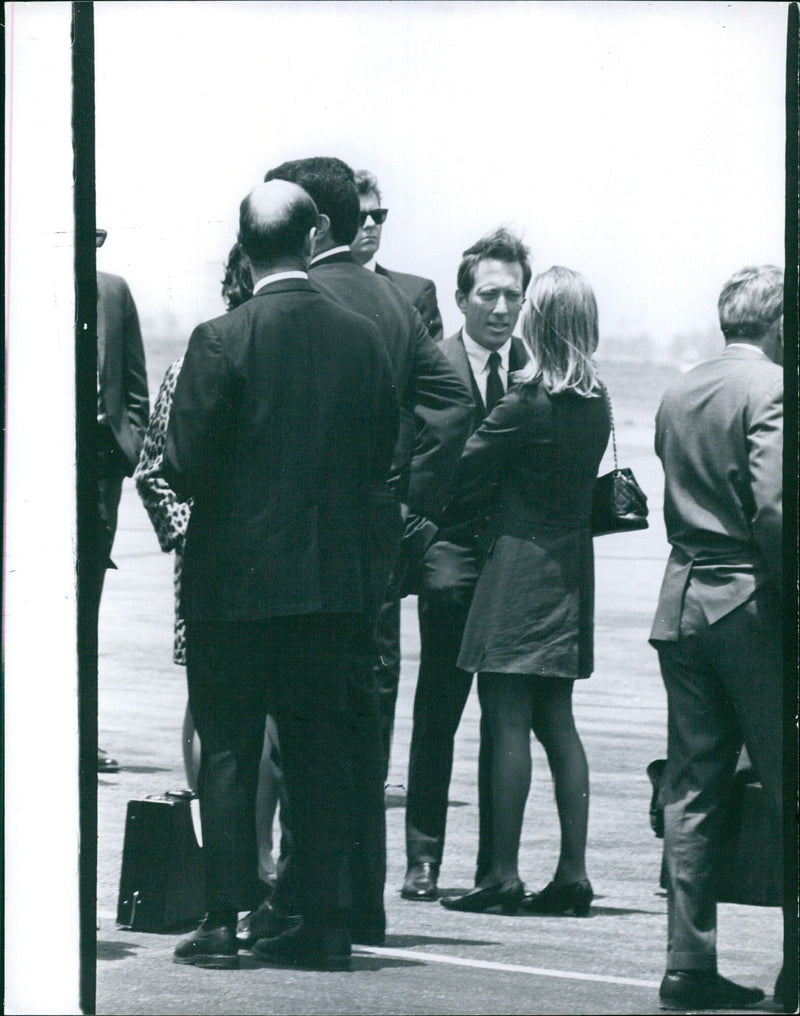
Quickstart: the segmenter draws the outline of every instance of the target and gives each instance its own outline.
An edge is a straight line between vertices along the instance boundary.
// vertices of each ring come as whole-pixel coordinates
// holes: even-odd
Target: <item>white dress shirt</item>
[[[489,370],[488,360],[492,351],[481,346],[468,335],[466,329],[462,327],[462,337],[472,372],[485,406],[486,400],[486,393]],[[498,369],[504,391],[508,391],[509,356],[511,345],[511,337],[497,350],[500,356],[500,362]]]
[[[269,284],[291,278],[308,279],[307,273],[300,270],[291,270],[280,272],[266,276],[259,280],[254,286],[253,291],[253,295]]]
[[[336,246],[314,256],[311,261],[309,266],[313,266],[322,260],[343,252],[350,253],[350,246]]]

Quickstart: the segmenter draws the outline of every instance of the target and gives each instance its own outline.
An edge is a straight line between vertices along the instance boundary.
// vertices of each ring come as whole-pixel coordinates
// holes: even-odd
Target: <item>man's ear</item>
[[[330,218],[323,213],[319,213],[318,216],[316,228],[316,241],[317,246],[321,242],[329,238],[331,223]]]
[[[462,313],[466,314],[466,308],[468,297],[461,291],[458,288],[455,292],[455,299],[458,306]]]

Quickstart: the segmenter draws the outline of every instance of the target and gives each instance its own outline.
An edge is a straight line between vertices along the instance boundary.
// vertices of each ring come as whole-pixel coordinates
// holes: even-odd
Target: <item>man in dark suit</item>
[[[667,969],[660,988],[661,1007],[673,1009],[742,1008],[761,1000],[764,992],[729,982],[717,973],[714,855],[720,839],[723,808],[743,741],[771,805],[779,814],[782,800],[782,700],[781,597],[783,384],[782,379],[783,272],[771,265],[739,271],[725,284],[719,299],[719,320],[727,345],[720,356],[694,368],[666,391],[657,414],[655,446],[665,472],[664,517],[671,550],[650,638],[658,654],[668,698],[668,757],[660,795],[664,805],[668,906]]]
[[[267,711],[275,717],[292,817],[293,848],[284,876],[297,918],[279,935],[252,943],[253,953],[265,961],[317,968],[347,966],[349,954],[347,851],[352,820],[351,761],[347,748],[348,695],[370,667],[376,560],[370,538],[371,497],[384,488],[399,421],[390,363],[375,326],[324,297],[309,283],[306,271],[318,217],[312,198],[294,184],[277,181],[260,185],[241,203],[239,239],[253,267],[254,297],[225,316],[199,326],[192,334],[174,395],[165,449],[165,476],[181,499],[195,498],[187,535],[182,582],[182,605],[187,625],[187,674],[190,706],[201,743],[200,798],[206,872],[207,915],[197,932],[177,945],[175,961],[225,969],[237,965],[236,912],[260,903],[254,812],[257,777]]]
[[[114,541],[123,480],[132,475],[137,464],[149,418],[149,402],[144,351],[136,307],[128,286],[122,277],[97,271],[97,355],[98,373],[97,480],[98,484],[97,517],[98,537],[95,556],[90,565],[90,609],[97,623],[106,569],[114,566],[110,556]],[[102,749],[98,749],[98,772],[116,772],[120,766]],[[96,230],[96,247],[102,246],[107,236],[106,230]]]
[[[406,900],[435,900],[439,871],[442,860],[455,735],[474,676],[457,668],[456,662],[478,572],[478,549],[473,533],[440,531],[424,556],[418,604],[421,646],[420,666],[415,697],[406,810],[407,872],[401,894]],[[527,248],[512,233],[501,229],[484,237],[465,252],[458,271],[456,300],[466,320],[462,329],[442,342],[440,346],[473,394],[475,406],[472,429],[476,429],[507,388],[510,374],[528,362],[523,342],[512,335],[531,275]],[[489,868],[490,825],[487,734],[482,733],[479,769],[480,843],[476,883]]]
[[[333,299],[377,324],[390,359],[401,407],[401,429],[393,455],[390,484],[395,500],[395,515],[398,525],[391,563],[399,545],[400,515],[409,505],[414,512],[436,516],[443,506],[448,484],[464,444],[473,414],[470,393],[426,329],[418,313],[390,282],[356,264],[349,248],[358,228],[359,203],[352,170],[338,158],[319,157],[285,163],[267,173],[267,179],[289,179],[303,187],[313,198],[320,212],[310,276],[313,285]],[[399,598],[394,594],[383,604],[377,639],[381,660],[374,668],[372,681],[352,697],[351,734],[356,775],[354,828],[360,833],[350,861],[354,887],[354,912],[351,924],[355,941],[378,945],[384,940],[385,828],[384,790],[398,680],[387,662],[393,646],[399,646]]]
[[[365,169],[355,172],[355,180],[359,196],[360,206],[359,230],[350,246],[351,252],[357,263],[389,279],[418,311],[431,337],[437,342],[443,337],[443,327],[437,301],[435,285],[432,280],[413,274],[391,271],[377,263],[376,258],[381,242],[382,226],[388,215],[388,209],[383,207],[378,181],[374,175]]]

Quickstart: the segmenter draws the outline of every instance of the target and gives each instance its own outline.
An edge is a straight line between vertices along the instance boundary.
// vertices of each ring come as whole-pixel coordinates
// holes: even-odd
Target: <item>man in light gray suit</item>
[[[718,302],[720,325],[727,344],[719,357],[694,368],[666,391],[657,415],[655,446],[665,471],[664,517],[671,550],[651,634],[668,696],[668,758],[662,789],[665,818],[665,855],[668,877],[668,936],[667,969],[660,988],[661,1006],[668,1009],[743,1008],[763,999],[763,991],[734,984],[717,974],[715,893],[712,861],[720,839],[723,808],[743,741],[771,805],[779,814],[782,803],[782,700],[781,594],[783,377],[783,272],[772,266],[743,268],[725,284]]]

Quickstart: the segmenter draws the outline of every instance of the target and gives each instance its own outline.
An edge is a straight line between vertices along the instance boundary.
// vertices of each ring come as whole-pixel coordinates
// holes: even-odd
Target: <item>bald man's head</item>
[[[273,180],[259,185],[245,197],[240,206],[239,241],[255,270],[260,273],[276,264],[297,259],[307,259],[310,255],[310,232],[317,224],[318,213],[315,203],[302,188],[293,183],[281,180]]]

